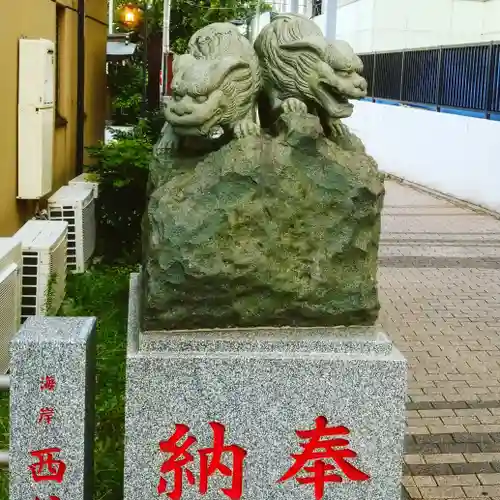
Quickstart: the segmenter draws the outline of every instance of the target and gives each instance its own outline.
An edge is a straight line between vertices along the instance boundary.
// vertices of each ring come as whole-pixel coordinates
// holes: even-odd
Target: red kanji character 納
[[[49,448],[30,452],[32,456],[39,459],[39,461],[29,466],[33,479],[36,483],[43,481],[54,481],[61,483],[63,479],[66,468],[65,464],[62,460],[54,459],[53,454],[61,452],[61,448]]]
[[[45,407],[47,408],[41,408],[39,412],[39,417],[38,415],[37,423],[41,423],[45,421],[47,424],[51,424],[52,420],[53,416],[54,418],[55,411],[53,408],[49,408]]]
[[[343,426],[327,427],[328,422],[325,417],[321,416],[316,419],[316,428],[304,431],[296,431],[298,438],[309,439],[309,442],[299,444],[303,449],[302,453],[291,455],[295,462],[290,468],[278,481],[279,482],[287,480],[295,476],[302,470],[310,472],[311,476],[295,478],[299,484],[314,484],[315,499],[320,500],[323,496],[325,482],[342,482],[342,476],[334,473],[337,468],[349,479],[353,481],[365,481],[371,477],[347,462],[346,458],[354,458],[358,455],[348,448],[349,443],[348,439],[338,438],[321,440],[322,437],[348,435],[350,430]],[[335,464],[326,463],[324,459],[331,459]],[[314,463],[310,466],[305,465],[310,461]]]
[[[230,488],[223,488],[220,490],[232,500],[237,500],[241,498],[243,486],[243,462],[247,452],[242,448],[236,445],[224,446],[224,440],[225,428],[221,423],[214,422],[209,423],[213,431],[214,439],[213,447],[199,450],[200,460],[200,493],[205,494],[208,489],[208,478],[218,471],[223,475],[232,478],[232,484]],[[233,456],[232,462],[233,466],[233,470],[222,462],[222,455],[230,452]],[[213,455],[211,461],[209,461],[209,455]]]
[[[55,376],[48,375],[41,378],[40,389],[41,390],[47,390],[53,392],[56,386],[56,380]]]
[[[166,493],[172,500],[180,500],[182,494],[183,474],[185,472],[187,480],[191,485],[195,485],[195,479],[193,473],[187,469],[184,471],[184,467],[189,463],[193,461],[193,457],[187,450],[197,440],[194,436],[188,435],[183,443],[179,445],[179,440],[189,433],[189,426],[182,424],[176,424],[174,433],[167,441],[160,441],[159,446],[161,451],[165,453],[170,453],[171,455],[162,465],[160,471],[162,475],[172,471],[174,475],[172,491],[167,492],[167,482],[165,478],[161,477],[157,488],[158,494]]]

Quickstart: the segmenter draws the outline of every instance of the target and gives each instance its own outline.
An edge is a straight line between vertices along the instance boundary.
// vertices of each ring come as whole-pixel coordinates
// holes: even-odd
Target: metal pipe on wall
[[[325,38],[329,41],[335,40],[336,34],[337,15],[338,5],[338,0],[322,0],[322,12],[325,16]]]
[[[77,176],[83,172],[84,152],[84,148],[85,140],[84,136],[85,130],[85,104],[84,100],[85,84],[85,0],[78,0],[77,11],[77,65],[77,89],[76,112],[76,141],[75,170]]]
[[[168,55],[170,52],[170,17],[171,5],[170,0],[164,0],[163,9],[163,35],[162,48],[163,46],[162,55],[162,84],[161,95],[167,95],[168,83],[170,77],[169,72],[169,66],[167,60]]]
[[[113,33],[113,29],[114,9],[114,0],[108,0],[108,33],[111,34]]]

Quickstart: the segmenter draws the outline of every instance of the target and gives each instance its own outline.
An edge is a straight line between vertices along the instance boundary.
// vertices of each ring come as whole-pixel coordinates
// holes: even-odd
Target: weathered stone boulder
[[[242,326],[327,326],[373,324],[377,317],[379,309],[376,283],[377,257],[384,190],[382,177],[374,160],[366,154],[360,141],[346,129],[344,136],[335,143],[324,136],[317,117],[291,113],[279,119],[277,136],[265,135],[234,140],[207,154],[193,152],[189,155],[157,152],[151,171],[149,204],[144,219],[143,306],[143,328],[150,330],[171,329],[220,328]]]

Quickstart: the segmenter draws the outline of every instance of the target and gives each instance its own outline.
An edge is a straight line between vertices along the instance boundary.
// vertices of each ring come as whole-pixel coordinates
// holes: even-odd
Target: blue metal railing
[[[360,54],[364,64],[364,75],[368,82],[368,97],[374,101],[385,100],[396,103],[402,103],[439,111],[456,112],[489,118],[500,119],[500,97],[500,42],[491,42],[486,44],[434,47],[422,49]]]

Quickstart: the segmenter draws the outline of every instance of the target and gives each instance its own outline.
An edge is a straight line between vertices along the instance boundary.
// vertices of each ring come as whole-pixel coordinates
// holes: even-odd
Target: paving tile
[[[452,467],[456,464],[449,464],[442,463],[438,464],[408,464],[408,468],[410,472],[413,476],[439,476],[450,475],[454,473],[453,469]],[[469,465],[467,464],[460,464],[463,465]],[[490,469],[492,471],[494,470]]]
[[[419,488],[422,498],[427,499],[446,499],[448,500],[454,498],[465,498],[466,496],[463,487],[455,486],[441,486],[436,487],[423,487]]]
[[[465,425],[467,432],[474,433],[500,433],[500,425]]]
[[[438,484],[433,476],[415,476],[412,478],[413,482],[416,487],[430,487],[437,486]],[[438,476],[441,477],[448,477],[446,476]],[[472,483],[467,483],[470,484]]]
[[[474,426],[451,425],[428,425],[427,427],[430,433],[433,434],[457,433],[461,433],[467,430],[471,427],[477,428]],[[476,432],[481,432],[478,425]]]
[[[500,461],[500,453],[464,453],[464,456],[467,462],[496,462]]]
[[[493,442],[493,438],[490,434],[474,433],[453,433],[453,440],[458,443],[484,443]]]
[[[419,410],[419,414],[424,418],[437,417],[455,417],[456,415],[454,410],[452,409],[434,409],[432,410]]]
[[[480,486],[464,486],[463,489],[467,497],[471,497],[492,496],[500,496],[500,485],[482,485]]]
[[[477,475],[479,482],[483,485],[500,485],[500,473],[486,474],[481,473]]]
[[[405,435],[404,441],[404,445],[405,447],[410,446],[415,444],[415,441],[412,435]]]
[[[466,474],[462,475],[452,475],[438,476],[431,478],[437,482],[438,486],[456,486],[477,485],[481,484],[478,478],[475,474]]]
[[[428,454],[445,453],[449,453],[449,451],[443,451],[442,446],[444,445],[430,444],[418,444],[414,443],[412,445],[405,447],[405,453],[410,454]],[[469,449],[465,450],[459,451],[457,452],[462,453],[465,451],[472,452],[476,451],[473,449]],[[450,446],[462,446],[458,444],[455,445],[450,444]],[[477,446],[476,444],[471,446]]]
[[[433,403],[431,402],[420,403],[414,402],[411,402],[407,403],[406,408],[409,410],[415,410],[426,409],[430,410],[434,409]]]
[[[416,487],[406,487],[406,492],[407,492],[410,499],[420,499],[423,497],[422,496],[419,489]]]
[[[489,472],[493,473],[494,469],[490,463],[486,462],[477,462],[473,463],[467,462],[469,463],[462,463],[450,464],[450,467],[454,474],[458,475],[469,474],[489,473]]]
[[[500,452],[500,445],[499,441],[494,443],[481,443],[477,445],[479,448],[481,452]]]
[[[500,406],[500,401],[496,400],[491,400],[493,401],[485,401],[469,402],[469,407],[472,408],[492,408],[494,407],[499,408]]]
[[[457,442],[452,434],[438,434],[428,435],[420,434],[416,434],[412,436],[417,444],[431,444],[452,443]],[[491,443],[493,440],[489,435],[488,437]]]
[[[482,449],[481,446],[487,446],[491,443],[488,443],[483,445],[479,445],[475,443],[443,443],[438,446],[440,453],[477,453],[483,451],[498,451],[496,450]],[[420,453],[425,453],[424,451]]]
[[[445,463],[449,464],[454,463],[462,463],[468,461],[473,461],[471,460],[466,460],[466,455],[459,453],[454,454],[441,454],[425,455],[424,458],[425,463],[430,464],[436,464]],[[468,454],[467,456],[473,456],[472,454]]]
[[[409,455],[409,454],[404,456],[404,462],[409,465],[412,464],[424,464],[426,463],[422,455],[417,454]]]
[[[462,401],[458,402],[451,402],[445,401],[447,402],[433,402],[432,404],[434,408],[439,409],[454,409],[452,410],[468,409],[469,407],[467,403],[467,402]]]

